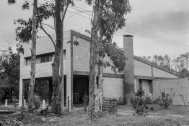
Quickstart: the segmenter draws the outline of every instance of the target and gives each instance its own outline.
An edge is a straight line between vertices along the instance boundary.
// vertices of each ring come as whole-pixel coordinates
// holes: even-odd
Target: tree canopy
[[[8,78],[11,83],[11,86],[12,84],[14,90],[13,95],[17,97],[15,98],[18,98],[19,90],[19,85],[20,69],[20,57],[18,51],[15,53],[13,53],[13,51],[11,47],[10,47],[6,50],[1,50],[1,54],[0,69],[0,74],[5,77]],[[17,47],[19,47],[18,45]]]

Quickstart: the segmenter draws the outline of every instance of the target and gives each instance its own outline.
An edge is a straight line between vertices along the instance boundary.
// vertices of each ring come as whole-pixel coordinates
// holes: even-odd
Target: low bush
[[[119,97],[117,104],[120,105],[126,105],[127,103],[127,102],[126,98],[123,98]]]
[[[34,102],[35,109],[39,109],[40,107],[40,97],[38,95],[34,95],[34,100],[33,98]]]
[[[168,94],[164,94],[166,93],[162,92],[162,96],[160,98],[159,105],[162,107],[167,108],[172,104],[173,100],[172,100],[175,94],[175,93],[171,96]]]
[[[147,109],[149,109],[149,108],[146,103],[145,100],[144,95],[144,91],[143,90],[139,90],[135,95],[135,97],[130,99],[130,101],[134,109],[135,108],[136,109],[135,114],[140,116],[147,115]]]
[[[160,98],[158,98],[154,100],[153,103],[154,104],[159,104],[160,100]]]
[[[152,104],[153,102],[151,98],[152,97],[146,97],[145,102],[147,104]]]

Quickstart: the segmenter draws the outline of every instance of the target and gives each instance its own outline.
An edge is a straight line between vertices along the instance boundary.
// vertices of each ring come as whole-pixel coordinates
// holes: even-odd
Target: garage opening
[[[84,103],[83,102],[84,98],[83,100],[85,94],[87,94],[88,97],[89,95],[89,79],[87,75],[74,75],[73,78],[73,102],[74,106],[80,105]]]

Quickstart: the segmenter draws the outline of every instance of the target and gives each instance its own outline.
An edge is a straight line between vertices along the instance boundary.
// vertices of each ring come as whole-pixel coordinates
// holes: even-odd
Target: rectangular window
[[[51,62],[52,60],[52,55],[55,53],[47,53],[49,54],[37,55],[36,58],[36,64],[48,62]],[[31,57],[26,57],[25,60],[25,65],[31,65]]]
[[[41,63],[42,63],[46,62],[45,56],[41,56]]]
[[[153,84],[151,80],[149,83],[149,93],[153,94]]]
[[[40,56],[41,58],[41,63],[47,62],[51,62],[52,60],[52,53],[48,54],[44,54]]]
[[[142,90],[142,81],[143,80],[139,79],[139,90]]]
[[[26,59],[25,57],[25,65],[31,65],[31,57],[27,57]]]

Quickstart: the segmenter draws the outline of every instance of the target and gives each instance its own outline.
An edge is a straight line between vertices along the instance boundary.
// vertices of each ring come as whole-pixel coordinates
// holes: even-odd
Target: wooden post
[[[33,101],[34,94],[35,80],[36,63],[36,21],[37,5],[37,0],[34,0],[33,12],[32,23],[32,41],[31,56],[31,69],[30,78],[30,82],[28,96],[28,105],[29,111],[33,110],[34,106]]]

